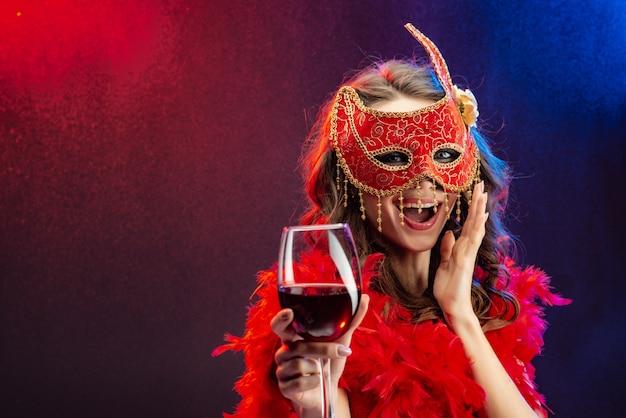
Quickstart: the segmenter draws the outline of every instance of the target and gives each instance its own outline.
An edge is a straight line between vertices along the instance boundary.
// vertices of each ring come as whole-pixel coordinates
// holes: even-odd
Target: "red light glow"
[[[32,0],[34,1],[0,2],[0,74],[9,75],[11,79],[25,83],[56,80],[75,71],[76,67],[90,66],[111,69],[132,66],[146,58],[142,55],[148,50],[160,28],[159,10],[148,1],[134,0],[127,1],[115,0],[85,2]]]

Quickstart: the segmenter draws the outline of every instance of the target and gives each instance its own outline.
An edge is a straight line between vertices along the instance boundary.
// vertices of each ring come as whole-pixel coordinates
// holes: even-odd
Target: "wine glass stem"
[[[324,407],[323,414],[323,418],[335,418],[335,404],[334,393],[332,389],[331,382],[331,368],[330,359],[325,358],[321,358],[320,361],[321,368],[322,390],[322,398]]]

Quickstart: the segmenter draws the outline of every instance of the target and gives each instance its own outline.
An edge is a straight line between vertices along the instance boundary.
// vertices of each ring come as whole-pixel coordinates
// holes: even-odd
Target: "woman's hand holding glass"
[[[289,309],[283,309],[272,319],[271,324],[273,331],[281,338],[282,346],[276,351],[275,359],[277,366],[276,375],[281,393],[294,404],[294,407],[318,412],[314,415],[321,416],[324,407],[320,393],[320,385],[319,358],[330,359],[330,370],[331,390],[338,394],[338,383],[344,369],[346,360],[351,353],[350,344],[354,330],[358,327],[364,317],[368,307],[369,296],[364,294],[361,298],[359,308],[347,332],[337,340],[333,342],[316,342],[306,341],[296,333],[291,326],[293,319],[293,311]],[[337,413],[341,408],[341,402],[339,402]]]

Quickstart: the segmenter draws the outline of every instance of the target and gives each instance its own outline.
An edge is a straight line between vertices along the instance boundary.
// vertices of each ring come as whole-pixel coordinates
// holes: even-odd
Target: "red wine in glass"
[[[326,283],[318,284],[313,283],[284,287],[279,290],[279,299],[282,307],[292,309],[294,313],[294,318],[292,326],[296,332],[305,339],[312,341],[336,341],[349,327],[357,307],[353,304],[360,299],[360,290],[355,289],[356,294],[351,295],[346,287],[340,284]]]

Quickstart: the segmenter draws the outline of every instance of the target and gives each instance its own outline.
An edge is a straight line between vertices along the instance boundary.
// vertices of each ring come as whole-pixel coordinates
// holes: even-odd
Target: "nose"
[[[438,200],[437,195],[437,191],[436,184],[431,178],[426,178],[419,181],[415,186],[405,190],[402,193],[404,201],[409,202],[433,202]]]
[[[420,180],[415,189],[422,193],[433,192],[435,191],[436,187],[436,183],[432,180],[429,178],[424,179]]]

